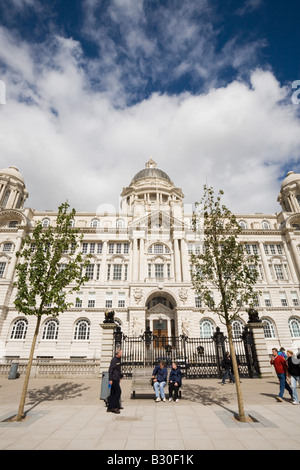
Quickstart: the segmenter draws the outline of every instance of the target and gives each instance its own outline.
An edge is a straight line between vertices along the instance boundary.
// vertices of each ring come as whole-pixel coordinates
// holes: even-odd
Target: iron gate
[[[196,378],[210,378],[222,376],[222,361],[229,348],[228,340],[218,327],[213,337],[209,338],[192,338],[182,335],[178,337],[163,337],[153,336],[151,332],[147,331],[142,335],[138,337],[129,337],[124,335],[118,327],[115,332],[115,347],[122,347],[122,369],[124,377],[131,378],[133,368],[138,368],[153,367],[158,364],[160,360],[164,360],[169,368],[171,365],[172,361],[176,361],[181,368],[184,376],[189,379]],[[249,377],[251,378],[260,374],[254,343],[252,331],[246,327],[241,337],[233,340],[241,377]]]

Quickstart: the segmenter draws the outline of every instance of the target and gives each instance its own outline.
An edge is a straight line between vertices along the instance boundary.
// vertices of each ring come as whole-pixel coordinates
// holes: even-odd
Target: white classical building
[[[191,285],[189,254],[202,249],[201,235],[196,236],[191,225],[192,214],[184,212],[183,191],[175,186],[167,174],[158,168],[151,158],[144,168],[135,175],[128,187],[124,188],[121,194],[121,206],[119,214],[85,212],[76,214],[74,223],[83,235],[80,249],[92,258],[87,273],[90,279],[82,288],[80,293],[69,299],[74,306],[57,318],[43,317],[36,348],[36,357],[60,359],[75,358],[99,359],[103,332],[101,326],[106,308],[115,310],[115,319],[126,336],[142,334],[147,326],[158,336],[177,336],[183,333],[191,337],[210,337],[218,326],[224,331],[224,326],[198,300]],[[241,214],[237,217],[243,229],[241,240],[247,252],[259,255],[259,279],[256,289],[262,292],[257,301],[257,308],[260,317],[265,323],[264,329],[268,352],[273,346],[297,349],[300,344],[300,308],[299,304],[300,258],[300,175],[290,171],[282,183],[278,199],[282,210],[274,214]],[[57,213],[53,211],[40,212],[30,208],[23,208],[28,195],[23,178],[16,166],[0,170],[0,359],[28,358],[36,321],[35,317],[20,315],[14,306],[15,290],[14,286],[16,259],[15,255],[23,239],[30,231],[40,219],[45,227],[55,223]],[[234,333],[239,336],[248,319],[247,311],[242,311],[239,320],[234,322]]]

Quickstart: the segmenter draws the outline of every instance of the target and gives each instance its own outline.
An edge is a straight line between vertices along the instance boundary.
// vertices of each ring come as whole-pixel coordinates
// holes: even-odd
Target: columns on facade
[[[180,242],[181,254],[181,259],[182,277],[182,281],[185,282],[189,282],[190,280],[190,269],[188,255],[188,251],[186,241],[182,238]]]
[[[143,281],[145,276],[144,269],[144,248],[145,250],[144,244],[145,246],[144,238],[142,237],[140,238],[139,255],[139,278],[142,282]]]
[[[262,261],[263,265],[264,273],[265,271],[266,280],[268,284],[272,282],[272,280],[269,268],[267,259],[265,254],[263,241],[262,243],[260,240],[259,244],[261,256]]]
[[[100,279],[102,283],[106,280],[105,279],[107,268],[107,262],[106,264],[107,256],[107,241],[103,241],[102,252],[102,265],[100,269]]]
[[[175,273],[175,280],[176,282],[181,281],[181,267],[180,258],[179,245],[179,241],[176,237],[173,242],[174,248],[174,255]]]
[[[137,281],[138,273],[138,265],[139,261],[138,256],[138,242],[137,238],[133,238],[132,245],[132,279],[133,281]]]
[[[293,261],[292,265],[295,267],[295,270],[298,276],[297,284],[300,280],[300,270],[299,259],[299,255],[296,242],[294,238],[291,235],[289,241],[291,248],[292,255]]]
[[[294,263],[288,246],[286,242],[285,241],[283,242],[284,248],[284,252],[286,256],[288,262],[288,266],[290,270],[293,282],[297,284],[299,282],[297,278],[297,272],[295,269],[295,263]]]

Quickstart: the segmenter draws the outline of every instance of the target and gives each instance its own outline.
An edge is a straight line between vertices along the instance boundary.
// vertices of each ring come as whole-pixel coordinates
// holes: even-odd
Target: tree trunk
[[[229,323],[226,324],[227,327],[229,344],[231,360],[232,360],[233,370],[235,381],[237,395],[238,405],[238,420],[242,422],[246,422],[246,417],[245,415],[243,399],[241,387],[239,376],[238,366],[234,347],[232,333],[232,325]]]
[[[25,376],[22,393],[20,401],[19,406],[18,412],[16,420],[20,421],[25,417],[24,410],[27,392],[28,386],[31,370],[33,359],[36,343],[40,325],[41,317],[42,316],[38,315],[37,320],[37,322],[33,339],[29,358]]]

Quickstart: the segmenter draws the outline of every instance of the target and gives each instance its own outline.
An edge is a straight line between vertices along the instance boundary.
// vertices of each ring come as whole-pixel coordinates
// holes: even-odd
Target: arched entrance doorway
[[[176,333],[175,329],[176,307],[176,303],[173,297],[169,293],[155,292],[148,299],[146,305],[146,328],[150,329],[153,333],[153,337],[157,339],[155,343],[159,344],[167,341],[167,338],[174,337]]]

